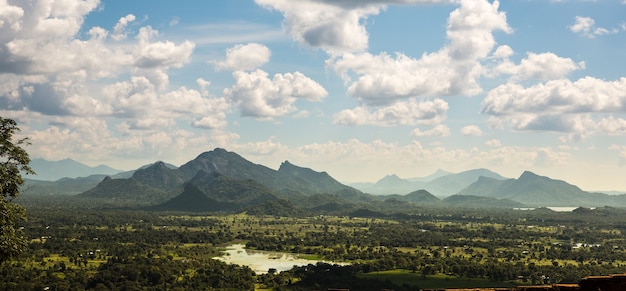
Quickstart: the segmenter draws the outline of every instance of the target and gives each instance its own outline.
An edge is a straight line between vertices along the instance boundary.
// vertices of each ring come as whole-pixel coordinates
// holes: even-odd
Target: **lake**
[[[302,266],[319,262],[324,262],[334,264],[346,265],[346,263],[338,263],[327,261],[313,260],[309,260],[301,258],[296,254],[277,252],[250,250],[245,249],[245,244],[234,244],[227,247],[222,256],[213,258],[231,264],[244,265],[249,267],[254,271],[259,274],[267,273],[270,268],[274,268],[279,272],[289,270],[296,266]]]
[[[556,212],[571,212],[580,207],[559,207],[552,206],[548,207],[545,207]],[[538,208],[528,207],[530,208],[514,208],[514,210],[534,210]],[[595,207],[591,207],[588,209],[595,209]]]

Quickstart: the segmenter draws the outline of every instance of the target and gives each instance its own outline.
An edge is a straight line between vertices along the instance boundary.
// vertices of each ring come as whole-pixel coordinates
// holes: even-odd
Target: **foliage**
[[[22,207],[13,203],[13,200],[18,197],[20,191],[20,187],[24,182],[21,172],[32,174],[34,173],[29,166],[30,159],[26,151],[21,147],[29,144],[26,138],[14,141],[14,134],[20,131],[15,121],[11,119],[7,119],[0,117],[0,192],[2,196],[0,199],[0,263],[21,252],[27,244],[21,231],[17,228],[17,224],[25,218],[25,212]]]

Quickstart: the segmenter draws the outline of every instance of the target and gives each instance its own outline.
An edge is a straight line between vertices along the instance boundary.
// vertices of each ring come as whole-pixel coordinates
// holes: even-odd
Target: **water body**
[[[545,207],[556,212],[571,212],[580,207]],[[537,208],[532,208],[513,208],[516,210],[534,210]],[[590,209],[595,209],[595,207],[590,207]]]
[[[296,254],[277,252],[260,251],[252,250],[246,250],[244,244],[235,244],[233,245],[227,246],[223,256],[213,258],[231,264],[244,265],[249,267],[254,271],[259,274],[267,273],[270,268],[276,269],[279,272],[289,270],[296,266],[302,266],[319,262],[324,262],[334,264],[347,265],[344,263],[338,263],[326,261],[310,260],[301,258]]]

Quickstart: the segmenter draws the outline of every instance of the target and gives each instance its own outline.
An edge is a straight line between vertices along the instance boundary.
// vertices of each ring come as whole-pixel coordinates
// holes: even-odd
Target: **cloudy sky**
[[[235,152],[252,161],[277,169],[283,160],[330,174],[342,182],[375,181],[390,173],[405,178],[425,176],[439,169],[455,172],[484,167],[516,179],[525,170],[573,183],[586,190],[626,190],[626,1],[538,0],[503,1],[467,0],[227,0],[214,1],[0,0],[0,116],[17,120],[23,135],[31,138],[30,155],[51,160],[71,158],[92,166],[103,164],[126,170],[159,160],[179,165],[216,146]]]

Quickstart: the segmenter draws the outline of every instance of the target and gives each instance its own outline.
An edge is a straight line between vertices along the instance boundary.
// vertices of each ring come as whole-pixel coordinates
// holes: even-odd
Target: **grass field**
[[[418,287],[424,289],[447,288],[478,288],[501,287],[509,287],[509,288],[518,286],[519,284],[511,282],[496,282],[485,279],[477,279],[459,278],[451,276],[441,275],[431,275],[424,277],[420,274],[405,270],[388,270],[390,271],[373,272],[359,275],[358,277],[382,280],[388,280],[396,284],[403,285],[405,284]]]

